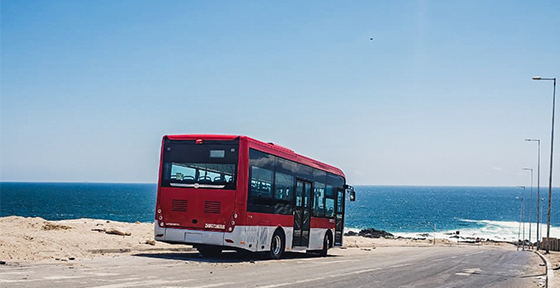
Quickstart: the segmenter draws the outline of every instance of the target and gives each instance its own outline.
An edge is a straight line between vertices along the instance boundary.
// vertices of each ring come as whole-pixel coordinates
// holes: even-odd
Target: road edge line
[[[538,251],[534,251],[545,263],[547,272],[546,275],[546,286],[544,287],[554,287],[554,271],[552,270],[552,266],[548,258]]]

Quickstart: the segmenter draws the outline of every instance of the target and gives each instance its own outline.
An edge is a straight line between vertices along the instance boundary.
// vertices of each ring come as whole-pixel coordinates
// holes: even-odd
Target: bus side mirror
[[[344,187],[349,193],[349,200],[353,202],[353,200],[354,202],[356,197],[354,187],[348,185],[344,185]]]

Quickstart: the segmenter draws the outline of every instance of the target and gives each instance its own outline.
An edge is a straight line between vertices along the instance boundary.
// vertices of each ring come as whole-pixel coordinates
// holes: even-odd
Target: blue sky
[[[560,4],[556,1],[348,1],[131,1],[0,1],[1,20],[0,181],[127,182],[156,182],[161,137],[166,134],[212,133],[245,135],[287,146],[300,153],[342,168],[351,184],[404,185],[480,185],[505,186],[530,185],[530,174],[520,168],[537,166],[537,144],[523,141],[527,138],[541,138],[541,187],[547,184],[550,144],[552,81],[532,81],[531,76],[560,77]],[[555,179],[560,180],[560,168],[555,161]]]

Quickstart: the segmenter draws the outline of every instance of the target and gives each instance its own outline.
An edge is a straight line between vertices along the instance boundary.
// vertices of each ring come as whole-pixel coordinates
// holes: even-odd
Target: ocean
[[[536,201],[537,189],[533,188],[533,206],[529,214],[530,188],[524,189],[516,187],[425,187],[403,186],[356,186],[357,200],[354,202],[346,201],[345,230],[356,230],[370,228],[387,231],[399,236],[414,237],[427,234],[431,237],[445,238],[459,230],[460,236],[487,238],[496,240],[515,241],[525,233],[525,238],[529,240],[529,229],[531,233],[531,240],[536,241]],[[113,184],[91,183],[21,183],[1,182],[0,187],[0,217],[8,216],[41,217],[48,220],[55,220],[89,218],[128,222],[153,222],[157,186],[154,184]],[[551,237],[560,237],[560,189],[553,189],[551,221]],[[541,187],[542,208],[541,235],[546,234],[546,212],[548,187]],[[532,224],[528,225],[530,213]],[[521,218],[523,205],[525,212]]]

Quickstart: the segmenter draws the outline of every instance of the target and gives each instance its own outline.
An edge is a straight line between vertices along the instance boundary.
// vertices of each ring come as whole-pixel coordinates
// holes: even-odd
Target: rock
[[[355,236],[359,234],[353,231],[349,231],[346,233],[344,233],[344,236]]]
[[[64,230],[73,229],[72,227],[58,224],[50,223],[51,222],[47,222],[43,225],[42,229],[45,230],[49,231],[50,230]]]
[[[387,238],[394,238],[394,235],[390,233],[383,230],[377,230],[373,228],[369,228],[371,229],[364,229],[359,232],[358,235],[359,236],[370,238],[382,238],[380,237]]]
[[[131,236],[131,234],[130,232],[126,232],[119,230],[115,228],[113,228],[105,230],[105,233],[108,234],[123,236]]]
[[[0,265],[6,265],[6,262],[4,261],[0,261]]]
[[[145,244],[153,245],[152,246],[156,245],[156,241],[154,240],[147,240],[146,239]]]

